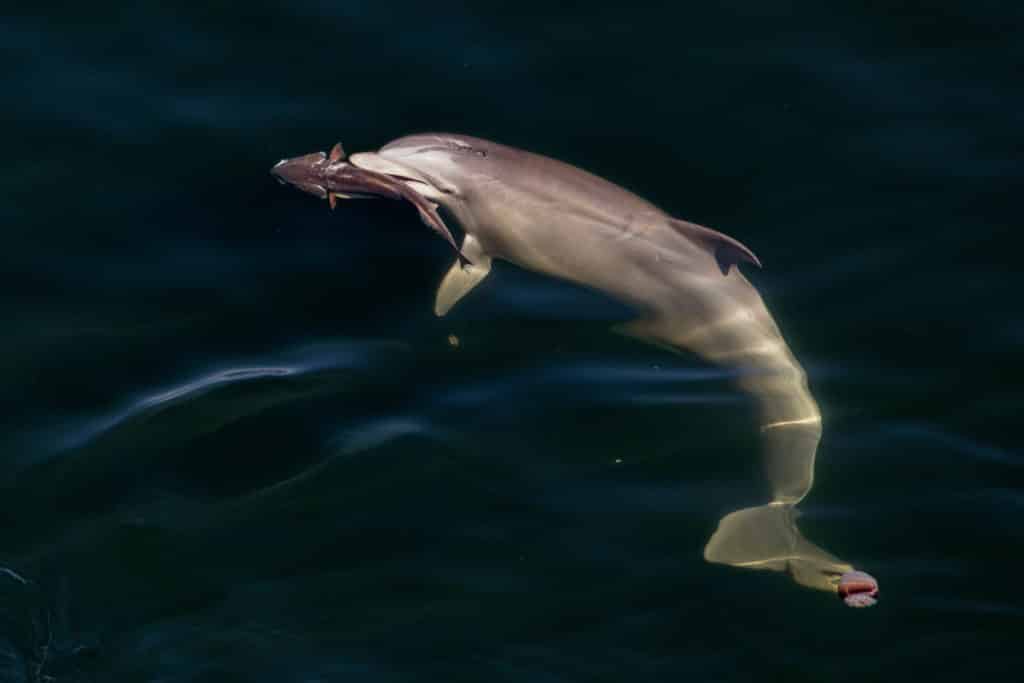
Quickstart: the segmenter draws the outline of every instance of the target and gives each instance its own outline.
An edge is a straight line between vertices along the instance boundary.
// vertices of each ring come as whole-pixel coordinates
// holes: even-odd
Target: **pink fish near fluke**
[[[838,586],[838,595],[849,607],[868,607],[874,605],[877,601],[879,593],[878,583],[872,576],[862,571],[850,571],[841,577]]]

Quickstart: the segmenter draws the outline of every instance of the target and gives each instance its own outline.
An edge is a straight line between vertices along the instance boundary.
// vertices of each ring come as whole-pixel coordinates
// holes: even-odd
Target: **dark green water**
[[[842,3],[725,2],[646,8],[636,4],[557,10],[520,3],[434,8],[428,3],[296,2],[252,10],[239,3],[58,6],[6,18],[0,26],[4,70],[3,263],[0,420],[0,587],[0,681],[1019,681],[1024,612],[1019,576],[1024,510],[1024,461],[1020,433],[1023,330],[1019,249],[1022,128],[1022,12],[1011,2]],[[676,215],[719,228],[751,245],[767,267],[750,274],[805,367],[826,419],[815,488],[802,507],[805,535],[879,577],[881,604],[858,612],[776,574],[706,565],[700,553],[719,516],[764,499],[752,409],[721,372],[610,333],[627,312],[594,294],[503,265],[445,320],[431,315],[434,289],[452,256],[405,205],[355,202],[329,214],[324,203],[275,184],[266,171],[278,159],[343,143],[353,152],[423,129],[471,133],[563,158],[629,187]]]

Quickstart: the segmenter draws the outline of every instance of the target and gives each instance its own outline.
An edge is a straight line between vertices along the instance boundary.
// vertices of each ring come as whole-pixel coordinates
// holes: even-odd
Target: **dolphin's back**
[[[492,177],[499,176],[502,182],[513,184],[533,193],[554,194],[568,198],[581,197],[592,203],[609,203],[624,212],[649,211],[661,212],[653,204],[616,184],[580,168],[556,159],[484,139],[459,134],[425,133],[398,138],[380,149],[381,156],[397,160],[410,159],[424,154],[445,153],[458,157],[460,165],[479,174]]]
[[[422,154],[450,155],[458,159],[458,164],[474,175],[474,182],[465,184],[467,188],[486,187],[485,201],[495,195],[495,185],[520,196],[520,203],[544,201],[553,215],[583,215],[612,230],[616,239],[633,237],[642,228],[649,232],[654,224],[669,228],[660,238],[661,246],[687,247],[687,241],[697,243],[714,255],[724,274],[732,264],[747,262],[760,266],[760,262],[750,249],[733,238],[700,225],[672,218],[653,204],[632,192],[595,174],[556,159],[476,137],[443,133],[426,133],[407,136],[390,142],[381,149],[381,155],[396,160],[410,160]]]
[[[674,218],[655,205],[621,186],[570,164],[549,157],[472,136],[443,133],[421,133],[398,138],[381,148],[380,155],[435,180],[446,179],[455,198],[445,204],[468,230],[481,240],[490,255],[533,269],[602,289],[647,309],[676,309],[668,302],[703,278],[707,280],[706,291],[734,289],[741,295],[753,290],[744,279],[731,271],[734,264],[746,262],[761,266],[755,254],[738,240],[703,226]],[[662,280],[664,285],[656,297],[652,280]],[[623,290],[632,283],[637,291],[635,296]]]
[[[475,137],[440,133],[427,133],[402,137],[382,147],[380,156],[411,167],[433,178],[457,178],[459,201],[447,205],[465,227],[479,238],[489,254],[555,276],[604,290],[627,262],[634,264],[629,270],[647,271],[642,280],[654,273],[645,262],[661,260],[676,262],[677,267],[690,271],[703,270],[715,262],[674,228],[671,217],[657,207],[628,190],[573,165],[541,155]],[[639,306],[644,303],[627,292],[619,292],[619,297]]]

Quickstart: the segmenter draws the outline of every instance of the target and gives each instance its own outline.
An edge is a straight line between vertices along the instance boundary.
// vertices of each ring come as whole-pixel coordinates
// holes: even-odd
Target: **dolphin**
[[[408,201],[416,207],[422,220],[453,247],[457,258],[442,280],[435,299],[435,313],[442,316],[485,279],[495,258],[599,291],[637,311],[637,317],[621,329],[630,335],[670,349],[693,352],[709,362],[735,370],[739,386],[754,399],[759,417],[765,474],[772,498],[763,505],[734,511],[723,517],[705,547],[704,556],[708,562],[788,573],[798,584],[834,593],[852,607],[873,605],[879,593],[877,580],[805,539],[796,525],[797,505],[811,490],[822,417],[805,375],[756,289],[740,271],[740,265],[762,266],[756,255],[738,240],[704,226],[673,217],[632,192],[572,165],[524,150],[465,135],[432,133],[401,137],[375,151],[346,155],[339,143],[332,150],[281,160],[270,170],[278,180],[330,201],[355,196],[376,196]],[[437,211],[441,205],[463,230],[459,245]]]

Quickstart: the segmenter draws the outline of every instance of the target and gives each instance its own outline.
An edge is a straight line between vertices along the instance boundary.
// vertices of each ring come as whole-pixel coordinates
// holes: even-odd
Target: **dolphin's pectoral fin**
[[[689,222],[677,219],[672,219],[672,224],[676,229],[692,239],[701,243],[713,253],[723,275],[728,275],[732,266],[744,262],[751,263],[761,268],[761,263],[757,256],[747,247],[735,239],[717,231]]]
[[[443,316],[462,298],[486,277],[491,267],[491,257],[485,253],[477,240],[474,236],[467,234],[462,243],[461,252],[470,263],[466,264],[460,256],[444,277],[437,293],[434,311],[437,316]]]

